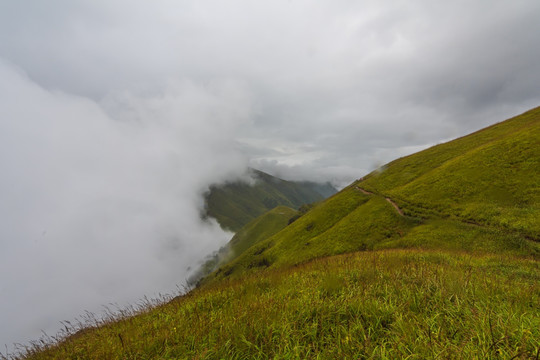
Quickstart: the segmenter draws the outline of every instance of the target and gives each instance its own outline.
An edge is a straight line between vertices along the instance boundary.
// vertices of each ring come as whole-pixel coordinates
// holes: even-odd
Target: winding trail
[[[456,218],[453,219],[462,223],[482,228],[493,229],[494,227],[475,221],[470,219]],[[415,218],[408,215],[405,215],[401,208],[389,197],[384,197],[387,202],[391,204],[399,215],[403,217],[410,218]],[[379,196],[383,197],[383,195],[371,192],[359,187],[358,185],[355,185],[354,189],[361,192],[366,195],[372,195]],[[518,235],[522,236],[531,241],[539,242],[540,238],[533,236],[529,234],[525,234],[517,232]],[[494,228],[502,231],[508,231],[508,229],[500,228]],[[444,218],[444,214],[438,214],[439,217]]]
[[[405,216],[403,212],[398,206],[395,202],[393,202],[390,198],[386,197],[385,199],[391,204],[400,215],[404,217]]]
[[[356,185],[356,189],[367,195],[374,195],[373,193],[365,190],[357,186]]]
[[[387,197],[385,197],[386,201],[390,203],[393,206],[400,216],[405,217],[404,213],[403,212],[396,203],[389,198]],[[355,189],[360,191],[364,194],[369,195],[375,195],[375,194],[359,187],[360,186],[355,186]]]

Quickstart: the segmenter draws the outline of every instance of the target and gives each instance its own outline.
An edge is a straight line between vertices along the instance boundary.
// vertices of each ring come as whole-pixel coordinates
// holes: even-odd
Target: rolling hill
[[[310,182],[297,182],[282,180],[258,170],[250,169],[251,176],[254,180],[253,185],[245,182],[236,182],[212,186],[205,196],[206,216],[214,217],[223,228],[236,232],[252,220],[277,206],[285,206],[296,209],[302,205],[318,202],[338,191],[329,183],[321,184]]]
[[[540,357],[540,134],[540,107],[516,117],[455,140],[394,161],[364,177],[302,214],[292,212],[294,221],[275,220],[274,216],[286,210],[278,208],[252,222],[237,233],[234,256],[229,257],[193,291],[154,308],[141,308],[137,316],[127,313],[116,321],[106,321],[91,328],[83,328],[57,345],[46,345],[28,349],[25,358],[132,359],[277,359],[370,359],[423,358],[527,359]]]

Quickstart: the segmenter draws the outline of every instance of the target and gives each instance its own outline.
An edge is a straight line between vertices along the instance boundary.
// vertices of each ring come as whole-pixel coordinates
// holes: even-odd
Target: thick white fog
[[[101,312],[101,305],[133,303],[145,295],[152,296],[173,291],[186,280],[188,268],[231,238],[214,222],[203,222],[198,218],[202,203],[200,195],[211,182],[224,180],[242,172],[247,161],[235,148],[233,137],[236,127],[244,125],[248,118],[246,97],[241,88],[227,81],[204,89],[189,82],[170,85],[166,92],[143,98],[127,95],[104,106],[87,99],[41,88],[20,71],[0,62],[0,91],[1,105],[0,140],[2,172],[0,179],[0,236],[2,248],[0,252],[0,338],[4,343],[21,342],[39,338],[42,329],[54,335],[61,320],[70,320],[87,310]]]

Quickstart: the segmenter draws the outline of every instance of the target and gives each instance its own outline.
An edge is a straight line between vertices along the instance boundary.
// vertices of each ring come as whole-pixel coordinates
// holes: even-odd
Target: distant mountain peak
[[[206,211],[205,215],[215,218],[220,224],[224,228],[235,232],[252,220],[275,207],[281,205],[296,209],[302,205],[320,201],[338,191],[330,184],[321,184],[314,182],[299,182],[283,180],[262,171],[252,168],[248,168],[249,175],[256,181],[252,184],[239,181],[213,185],[205,196]]]

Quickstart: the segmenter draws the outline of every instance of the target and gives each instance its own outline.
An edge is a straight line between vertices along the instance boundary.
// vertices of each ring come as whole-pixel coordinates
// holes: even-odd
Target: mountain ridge
[[[206,207],[204,216],[214,217],[224,229],[236,232],[252,220],[277,206],[285,206],[296,209],[302,205],[320,201],[337,191],[330,183],[321,184],[307,181],[300,182],[286,181],[255,169],[249,168],[249,176],[254,180],[253,184],[241,181],[213,185],[205,195],[205,203]]]
[[[255,264],[264,264],[268,267],[292,265],[320,256],[328,256],[350,251],[405,246],[420,245],[414,237],[430,232],[447,241],[436,246],[450,248],[460,247],[484,251],[508,251],[528,253],[538,256],[540,249],[538,238],[540,225],[535,215],[540,214],[540,185],[533,185],[540,182],[540,107],[527,112],[474,133],[396,160],[356,181],[331,198],[319,204],[299,220],[272,237],[260,242],[230,263],[223,266],[223,271],[213,275],[218,280],[229,275],[241,276],[244,271],[253,271]],[[493,214],[488,220],[471,210],[464,217],[459,205],[467,204],[465,196],[461,202],[454,196],[454,203],[447,204],[448,209],[436,203],[425,203],[437,189],[433,184],[419,192],[421,201],[412,204],[399,190],[403,188],[404,176],[408,184],[445,169],[449,165],[463,168],[464,175],[469,175],[468,169],[472,167],[474,173],[483,173],[483,182],[471,183],[467,177],[458,172],[451,174],[443,171],[444,179],[458,178],[457,188],[469,186],[468,192],[480,198],[485,207],[497,207],[484,213]],[[491,164],[493,156],[484,150],[494,148],[507,155],[517,151],[521,154],[507,178],[508,188],[512,187],[516,197],[528,196],[533,202],[528,210],[531,216],[521,222],[531,227],[501,226],[497,218],[500,214],[522,212],[521,207],[511,202],[493,201],[490,186],[501,172]],[[516,136],[519,141],[518,146],[508,148],[506,141],[514,145]],[[470,164],[471,151],[479,157]],[[334,222],[328,223],[330,212],[335,218]],[[435,246],[433,241],[426,241],[425,246]],[[416,174],[414,180],[407,172]]]

